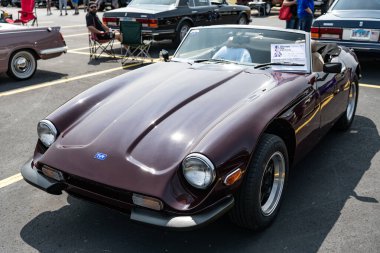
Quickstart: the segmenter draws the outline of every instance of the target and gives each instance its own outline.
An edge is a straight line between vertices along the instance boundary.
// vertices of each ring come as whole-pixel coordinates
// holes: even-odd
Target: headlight
[[[38,123],[37,130],[40,141],[45,145],[43,146],[49,147],[53,144],[56,139],[57,135],[57,131],[54,125],[50,121],[46,120],[42,120]]]
[[[212,184],[216,176],[214,165],[212,163],[208,158],[203,155],[199,154],[190,154],[183,160],[182,165],[183,173],[187,181],[193,186],[197,188],[204,189],[208,187],[208,186]]]

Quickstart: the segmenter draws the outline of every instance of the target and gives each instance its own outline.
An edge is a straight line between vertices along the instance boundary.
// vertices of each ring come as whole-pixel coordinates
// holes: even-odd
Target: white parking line
[[[22,173],[17,173],[19,174],[14,175],[2,180],[0,180],[0,189],[7,186],[17,182],[23,179],[22,175],[20,174]]]
[[[70,78],[65,79],[61,79],[54,81],[38,84],[40,85],[29,86],[31,87],[25,87],[9,91],[4,92],[0,92],[0,97],[13,95],[16,94],[25,92],[38,89],[55,85],[59,84],[66,83],[76,80],[83,79],[88,77],[95,76],[103,74],[120,70],[132,67],[139,65],[142,65],[139,63],[135,63],[137,64],[133,64],[123,67],[119,67],[101,71],[96,72],[82,75]]]

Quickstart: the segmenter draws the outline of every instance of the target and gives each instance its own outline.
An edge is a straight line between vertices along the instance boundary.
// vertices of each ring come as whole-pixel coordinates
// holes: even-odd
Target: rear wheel
[[[243,25],[248,24],[248,20],[246,16],[243,14],[239,17],[239,18],[237,22],[238,24],[242,24]]]
[[[359,89],[358,80],[356,76],[352,82],[351,81],[350,87],[348,101],[345,113],[340,118],[335,125],[338,130],[345,131],[349,129],[353,122],[356,110],[358,98],[358,93]]]
[[[181,23],[177,30],[176,37],[174,42],[177,44],[179,44],[183,39],[191,27],[191,25],[190,23],[185,21]]]
[[[258,145],[243,182],[236,196],[236,200],[235,205],[230,214],[231,220],[239,226],[254,230],[260,230],[269,226],[276,216],[278,212],[286,184],[288,172],[288,155],[286,146],[283,140],[278,136],[270,134],[264,134],[261,139]]]
[[[7,74],[11,77],[18,80],[25,80],[30,78],[34,75],[37,68],[37,62],[35,56],[30,52],[25,50],[21,50],[21,51],[16,52],[11,56],[9,61]]]

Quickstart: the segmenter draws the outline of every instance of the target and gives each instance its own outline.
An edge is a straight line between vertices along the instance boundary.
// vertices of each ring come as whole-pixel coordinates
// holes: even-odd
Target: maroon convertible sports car
[[[166,62],[156,63],[130,72],[97,85],[77,96],[38,123],[38,141],[33,158],[22,167],[22,175],[27,182],[51,194],[60,194],[63,190],[75,196],[126,211],[133,220],[165,227],[183,228],[196,227],[212,220],[227,212],[237,225],[255,230],[267,228],[278,212],[291,166],[316,144],[332,126],[346,131],[353,121],[358,97],[358,79],[360,75],[360,68],[356,57],[351,50],[331,44],[312,44],[309,34],[301,31],[277,29],[240,25],[191,28],[170,61],[165,55]]]

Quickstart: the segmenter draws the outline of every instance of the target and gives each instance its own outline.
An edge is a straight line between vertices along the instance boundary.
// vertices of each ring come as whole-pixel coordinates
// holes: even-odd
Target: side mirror
[[[167,62],[169,61],[169,52],[168,51],[163,49],[163,50],[160,51],[160,57],[162,57],[166,63]]]
[[[334,63],[325,63],[323,66],[323,72],[328,73],[341,73],[342,67],[342,63],[338,62]]]

